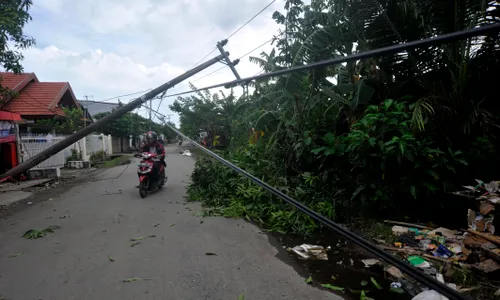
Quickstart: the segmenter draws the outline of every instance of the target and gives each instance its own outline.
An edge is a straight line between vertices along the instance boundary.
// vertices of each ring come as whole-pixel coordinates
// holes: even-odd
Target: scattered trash
[[[149,280],[153,280],[150,278],[130,278],[122,280],[122,282],[126,282],[126,283],[138,281]]]
[[[410,256],[406,259],[410,262],[410,264],[416,267],[424,269],[426,268],[430,268],[431,266],[429,262],[419,256]]]
[[[15,253],[17,254],[12,254],[7,257],[9,258],[13,258],[18,257],[24,255],[24,253]]]
[[[402,278],[404,276],[402,272],[399,269],[399,268],[392,266],[391,266],[384,270],[392,276],[399,279],[400,278]]]
[[[108,259],[110,262],[114,262],[115,260],[109,253],[108,255]]]
[[[32,205],[34,203],[32,202],[27,202],[28,205]]]
[[[158,223],[153,226],[156,227],[157,227],[161,224],[159,223]]]
[[[485,273],[490,273],[495,271],[500,270],[500,266],[498,263],[491,259],[487,259],[477,264],[473,265],[473,267]]]
[[[205,255],[210,256],[217,256],[217,254],[215,253],[210,252],[206,252]]]
[[[394,289],[399,288],[403,287],[401,286],[403,285],[399,282],[393,282],[390,284],[390,288]]]
[[[44,229],[31,229],[25,232],[22,237],[28,239],[36,239],[47,236],[48,235],[55,232],[53,231],[61,228],[58,226],[50,226]]]
[[[346,290],[342,287],[335,286],[330,284],[321,284],[321,286],[327,289],[329,289],[335,291],[343,291]]]
[[[185,150],[182,154],[184,156],[192,156],[192,154],[189,150]]]
[[[365,259],[361,261],[364,263],[364,264],[366,268],[368,268],[374,265],[381,264],[381,261],[377,259]]]
[[[142,242],[138,241],[137,241],[132,243],[130,243],[132,244],[129,246],[134,247]]]
[[[290,251],[292,251],[298,255],[300,259],[307,259],[328,260],[328,257],[326,251],[328,250],[324,248],[324,247],[316,245],[302,244],[303,245],[295,246],[296,247],[290,249]]]
[[[62,215],[64,216],[60,216],[59,219],[63,219],[70,218],[70,216],[68,215]]]

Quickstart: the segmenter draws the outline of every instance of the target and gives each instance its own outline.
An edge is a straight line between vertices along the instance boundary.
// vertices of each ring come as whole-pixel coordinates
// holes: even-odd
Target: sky
[[[139,1],[125,0],[91,0],[79,1],[55,0],[35,0],[30,12],[33,19],[25,28],[25,34],[36,38],[36,46],[23,51],[25,57],[23,64],[24,72],[34,72],[41,81],[69,82],[77,98],[84,101],[87,95],[89,100],[113,102],[109,98],[135,93],[159,86],[193,67],[196,63],[214,49],[217,42],[225,39],[272,1],[270,0],[144,0]],[[271,17],[275,11],[283,12],[284,0],[278,0],[233,36],[225,47],[232,61],[269,40],[278,33],[279,27]],[[220,62],[169,90],[166,95],[190,90],[187,85],[189,80],[199,88],[236,79],[228,67],[209,76],[196,80],[224,66]],[[245,56],[235,68],[242,78],[258,74],[262,70]],[[179,117],[167,108],[176,98],[170,96],[163,101],[159,111],[166,115],[171,115],[171,121],[179,125]],[[248,56],[258,56],[263,51],[269,52],[273,45],[268,44]],[[121,102],[127,102],[142,94],[120,97]],[[160,100],[154,100],[152,108],[157,109]],[[217,50],[208,59],[217,55]],[[140,114],[146,115],[145,111],[141,109]]]

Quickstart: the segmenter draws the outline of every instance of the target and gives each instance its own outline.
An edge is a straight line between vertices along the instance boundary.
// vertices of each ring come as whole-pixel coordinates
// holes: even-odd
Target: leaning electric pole
[[[166,90],[207,68],[220,61],[227,58],[229,54],[227,51],[204,63],[197,66],[181,75],[162,85],[148,92],[142,96],[117,109],[107,116],[88,126],[81,129],[72,135],[50,147],[35,155],[28,160],[7,171],[2,177],[15,177],[34,167],[40,163],[78,141],[84,137],[125,114],[140,106]]]

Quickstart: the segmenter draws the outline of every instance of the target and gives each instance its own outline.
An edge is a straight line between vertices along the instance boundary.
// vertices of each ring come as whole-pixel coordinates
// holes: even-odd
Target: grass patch
[[[131,156],[129,155],[121,155],[119,156],[106,161],[101,164],[96,165],[96,167],[101,168],[109,168],[121,165],[128,164],[131,162]]]

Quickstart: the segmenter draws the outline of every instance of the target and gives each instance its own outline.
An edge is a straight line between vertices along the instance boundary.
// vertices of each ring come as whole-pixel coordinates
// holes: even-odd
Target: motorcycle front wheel
[[[147,196],[148,192],[149,185],[148,184],[148,179],[143,179],[145,180],[141,182],[139,186],[139,190],[140,196],[141,198],[145,198]]]

